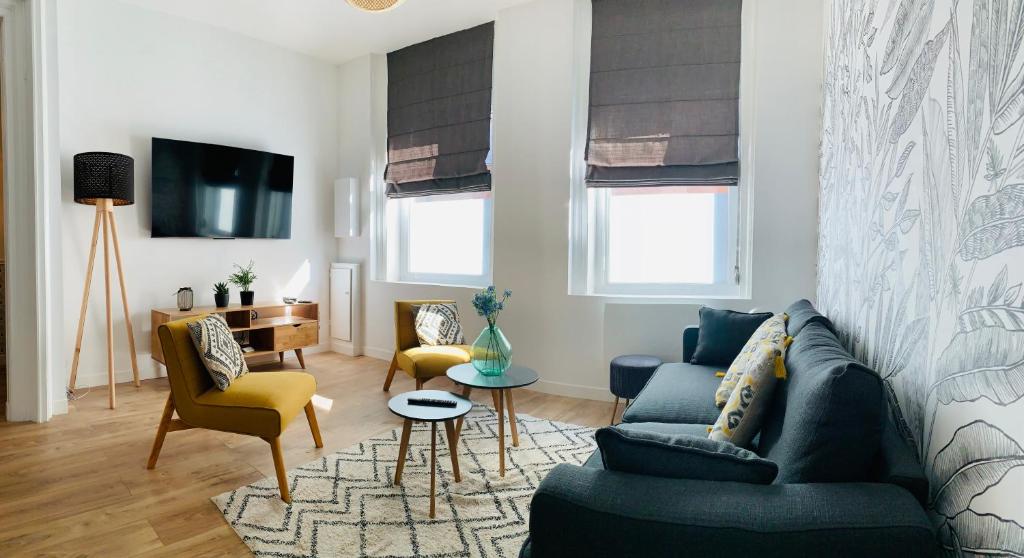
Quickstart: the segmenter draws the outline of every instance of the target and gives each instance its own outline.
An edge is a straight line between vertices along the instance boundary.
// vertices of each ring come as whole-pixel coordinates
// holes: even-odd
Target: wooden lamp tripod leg
[[[107,216],[112,238],[122,301],[125,321],[127,332],[134,383],[135,387],[140,387],[140,381],[133,329],[127,297],[127,289],[125,283],[122,260],[120,250],[116,222],[112,209],[108,211]]]
[[[84,331],[85,320],[87,313],[90,289],[97,248],[99,230],[103,213],[102,207],[98,204],[92,234],[91,245],[87,267],[79,321],[77,331],[71,371],[69,376],[68,391],[73,392],[75,388]]]
[[[104,206],[103,219],[104,265],[105,307],[106,322],[108,373],[108,400],[110,409],[114,409],[116,405],[113,347],[113,328],[111,306],[111,293],[109,228],[110,200],[101,200]]]

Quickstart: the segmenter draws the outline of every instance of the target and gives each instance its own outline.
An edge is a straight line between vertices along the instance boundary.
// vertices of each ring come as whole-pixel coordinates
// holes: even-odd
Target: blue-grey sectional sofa
[[[753,556],[766,557],[808,556],[914,558],[935,555],[936,537],[924,507],[929,487],[915,452],[898,434],[879,375],[851,357],[836,338],[834,326],[805,300],[789,307],[788,333],[795,338],[786,355],[787,379],[777,386],[768,415],[752,450],[778,465],[778,475],[771,484],[668,478],[605,470],[599,450],[582,467],[564,464],[554,468],[537,489],[531,504],[530,535],[521,552],[521,558],[632,556],[653,557]],[[663,364],[623,415],[623,428],[707,437],[707,428],[719,415],[713,395],[721,380],[715,374],[729,365],[703,366],[689,363],[699,336],[698,328],[687,328],[683,336],[683,362]]]

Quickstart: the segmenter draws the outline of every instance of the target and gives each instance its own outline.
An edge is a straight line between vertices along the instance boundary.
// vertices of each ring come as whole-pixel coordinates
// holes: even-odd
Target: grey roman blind
[[[593,18],[586,184],[590,187],[622,187],[692,185],[737,185],[739,175],[738,142],[738,107],[740,68],[742,0],[593,0]]]
[[[385,175],[388,198],[395,198],[491,190],[491,176],[487,161],[490,145],[492,69],[494,25],[489,23],[433,39],[392,52],[387,55],[388,73],[388,163]]]

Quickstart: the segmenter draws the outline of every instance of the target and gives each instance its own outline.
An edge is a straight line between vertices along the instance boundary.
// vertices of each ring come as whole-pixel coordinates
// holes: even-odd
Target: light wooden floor
[[[200,430],[168,433],[156,470],[145,470],[146,459],[169,388],[165,379],[146,380],[140,389],[127,384],[118,385],[118,410],[107,410],[105,388],[93,388],[92,393],[72,404],[70,412],[45,424],[0,424],[0,556],[190,556],[249,556],[248,550],[227,525],[209,497],[275,474],[268,445],[262,439]],[[318,381],[318,394],[333,401],[331,410],[317,409],[325,446],[322,450],[315,449],[303,416],[296,419],[282,438],[286,465],[290,469],[402,424],[386,407],[389,395],[381,390],[388,363],[367,357],[353,358],[333,353],[323,353],[306,357],[307,365]],[[612,404],[516,390],[516,411],[539,417],[597,427],[608,423]],[[392,395],[413,389],[413,381],[400,372],[391,388]],[[428,388],[455,389],[446,378],[428,382]],[[490,404],[490,395],[478,391],[473,399]],[[295,360],[287,360],[285,368],[297,368]]]

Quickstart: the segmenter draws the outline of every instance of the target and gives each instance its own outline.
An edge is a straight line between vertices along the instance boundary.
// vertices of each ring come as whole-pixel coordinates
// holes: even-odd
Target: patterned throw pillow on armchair
[[[415,309],[415,317],[414,322],[416,334],[420,344],[426,346],[449,345],[460,345],[465,343],[456,304],[444,304],[425,304]]]
[[[231,332],[225,319],[220,314],[212,314],[204,318],[187,324],[188,331],[201,359],[217,388],[223,391],[228,389],[233,380],[245,374],[249,371],[241,348]]]

